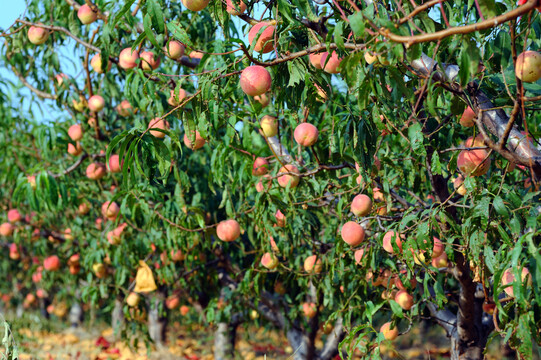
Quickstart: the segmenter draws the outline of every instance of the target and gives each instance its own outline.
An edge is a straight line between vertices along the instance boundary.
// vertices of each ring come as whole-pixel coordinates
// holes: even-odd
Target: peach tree
[[[26,12],[2,33],[1,133],[2,269],[9,279],[0,284],[4,302],[32,307],[37,301],[57,316],[64,316],[69,305],[80,301],[111,315],[118,335],[130,338],[139,327],[146,327],[154,343],[163,344],[168,317],[194,309],[188,320],[216,326],[215,358],[230,358],[234,352],[234,333],[239,324],[256,323],[283,331],[297,359],[324,359],[356,353],[369,358],[380,358],[380,348],[427,318],[442,327],[450,339],[451,359],[482,359],[488,343],[499,337],[524,358],[532,358],[533,344],[540,342],[540,274],[538,182],[541,176],[537,105],[541,98],[540,24],[537,1],[428,1],[424,2],[332,0],[218,1],[193,0],[55,1],[30,1]],[[319,335],[324,337],[323,348],[315,347]]]

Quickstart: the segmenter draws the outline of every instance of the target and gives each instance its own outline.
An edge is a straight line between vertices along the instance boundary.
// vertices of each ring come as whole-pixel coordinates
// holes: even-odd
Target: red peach
[[[413,298],[408,292],[404,290],[400,290],[395,296],[394,300],[399,304],[401,308],[405,310],[409,310],[413,307],[414,303]]]
[[[248,36],[249,43],[253,46],[254,51],[262,53],[268,53],[272,51],[274,46],[274,37],[275,27],[266,22],[260,22],[253,26],[250,30]],[[258,39],[257,40],[254,45],[254,40]],[[260,34],[258,38],[258,33]]]
[[[311,302],[312,303],[306,303],[306,302],[302,304],[302,308],[303,312],[308,319],[313,318],[317,313],[317,307],[315,303]]]
[[[252,175],[257,176],[261,176],[267,174],[269,170],[269,163],[265,158],[259,157],[254,161]]]
[[[279,227],[284,227],[286,222],[286,216],[280,211],[282,210],[277,210],[275,214],[275,216],[278,228]]]
[[[433,258],[431,263],[432,265],[433,266],[439,269],[439,268],[443,268],[448,266],[448,258],[446,253],[445,252],[440,255],[440,256]]]
[[[83,150],[80,143],[78,142],[77,141],[75,147],[72,143],[68,143],[68,147],[67,151],[70,155],[75,156],[77,156],[81,154]]]
[[[160,57],[152,52],[148,51],[144,51],[140,53],[141,64],[141,68],[148,71],[157,69],[159,66],[161,61]]]
[[[79,11],[78,9],[77,15],[82,24],[86,24],[84,25],[90,24],[96,21],[98,17],[98,14],[91,9],[87,4],[83,4],[85,5],[80,6]]]
[[[200,134],[196,129],[195,133],[195,137],[192,131],[188,137],[188,133],[185,133],[184,136],[183,141],[186,146],[192,150],[197,150],[201,148],[205,145],[206,141]],[[190,138],[191,138],[195,138],[193,144]]]
[[[48,271],[57,271],[60,267],[60,259],[55,255],[48,257],[44,259],[43,265],[44,269]]]
[[[385,339],[388,340],[393,340],[397,338],[399,334],[396,325],[395,327],[391,329],[391,324],[392,323],[388,322],[384,324],[380,327],[380,332],[383,333]]]
[[[9,222],[12,223],[18,222],[22,220],[22,216],[20,212],[16,209],[9,209],[7,213],[7,217]]]
[[[180,308],[180,312],[182,316],[186,316],[189,312],[190,308],[188,306],[184,305],[183,304]]]
[[[261,265],[270,270],[274,270],[278,265],[279,263],[278,259],[273,253],[267,252],[262,256],[260,263],[261,261]]]
[[[309,60],[312,65],[313,66],[317,69],[322,69],[321,60],[323,53],[312,53],[310,54],[309,55]]]
[[[105,106],[105,102],[102,96],[98,95],[94,95],[88,99],[88,107],[90,111],[95,112],[100,112]]]
[[[247,7],[246,5],[242,0],[238,1],[227,0],[226,3],[226,10],[229,14],[233,15],[237,15],[237,16],[242,14],[246,11]]]
[[[309,123],[301,123],[295,128],[294,135],[295,140],[299,145],[307,147],[313,145],[317,142],[319,133],[318,128],[313,125]]]
[[[89,207],[88,203],[84,202],[80,204],[78,208],[78,214],[81,215],[85,215],[90,211],[90,207]]]
[[[44,43],[45,43],[49,36],[49,30],[47,29],[36,26],[30,26],[29,30],[28,31],[28,38],[31,43],[35,45],[40,45]]]
[[[305,259],[303,267],[306,272],[312,274],[316,274],[321,273],[323,267],[322,260],[318,259],[317,255],[313,255],[309,256]]]
[[[170,91],[170,96],[167,101],[169,105],[173,106],[174,107],[179,106],[188,95],[188,94],[184,89],[180,88],[173,90]]]
[[[473,127],[475,124],[474,120],[476,116],[476,114],[469,105],[464,111],[459,121],[462,126],[467,127]]]
[[[525,82],[535,82],[541,78],[541,54],[535,51],[525,51],[518,55],[515,66],[515,73],[518,78]]]
[[[262,66],[257,65],[253,65],[246,68],[242,71],[240,78],[240,84],[242,89],[246,94],[250,96],[254,96],[261,95],[265,93],[271,88],[272,80],[270,74],[267,69]]]
[[[329,59],[329,53],[327,52],[322,53],[321,60],[321,68],[325,71],[332,74],[336,74],[340,73],[339,67],[342,60],[335,51],[333,51]]]
[[[104,73],[104,71],[109,71],[111,68],[111,61],[110,63],[108,59],[104,70],[102,68],[103,64],[102,61],[101,54],[98,53],[91,58],[90,64],[92,68],[96,73],[100,74]]]
[[[364,257],[365,253],[365,248],[361,248],[363,249],[359,249],[354,252],[354,256],[355,262],[356,264],[360,265]]]
[[[185,50],[185,46],[181,43],[175,40],[171,40],[164,48],[165,55],[172,59],[176,60],[181,58],[184,54]]]
[[[206,8],[210,0],[182,0],[183,5],[190,10],[196,12],[200,11]]]
[[[8,222],[6,223],[2,223],[0,226],[0,235],[7,237],[12,235],[13,233],[14,228],[13,225]]]
[[[120,208],[118,204],[115,202],[107,201],[102,204],[101,210],[103,217],[104,217],[112,221],[116,220],[116,219],[120,212]]]
[[[344,241],[349,245],[353,247],[357,246],[363,242],[365,236],[365,232],[363,227],[357,223],[353,221],[347,221],[342,227],[341,232],[341,236]]]
[[[514,272],[512,268],[510,268],[504,271],[501,281],[501,283],[504,287],[504,290],[507,295],[514,298],[514,293],[513,284],[516,280]],[[526,285],[529,286],[532,284],[532,280],[531,275],[527,267],[523,267],[521,271],[520,287],[526,280]]]
[[[300,181],[300,177],[293,174],[299,174],[299,169],[295,166],[290,164],[286,164],[286,165],[279,169],[278,176],[277,180],[280,186],[284,188],[288,186],[288,185],[292,188],[293,188],[297,187]],[[293,175],[281,175],[279,174],[284,174],[282,173],[292,173]]]
[[[113,173],[117,173],[121,172],[122,169],[120,163],[119,155],[114,154],[110,156],[108,164],[109,170],[109,171]]]
[[[148,129],[152,129],[154,128],[164,130],[168,130],[169,126],[168,122],[158,117],[151,120],[148,125]],[[166,134],[164,132],[156,130],[150,130],[149,133],[155,137],[160,139],[165,138]]]
[[[133,52],[131,48],[125,48],[120,52],[119,59],[119,66],[124,69],[132,69],[136,67],[137,65],[137,61],[139,58],[139,54],[137,51],[133,50]]]
[[[166,299],[165,304],[168,310],[173,310],[179,307],[180,303],[180,301],[178,295],[173,295]]]
[[[98,180],[104,177],[106,173],[106,168],[104,164],[102,163],[93,163],[89,164],[86,170],[86,175],[89,179],[94,180]]]
[[[216,230],[218,238],[223,241],[230,242],[236,240],[240,235],[240,226],[238,222],[233,219],[229,219],[231,220],[226,220],[219,223]]]
[[[133,110],[131,105],[128,100],[124,100],[119,104],[118,104],[116,108],[115,108],[119,115],[123,117],[129,116],[132,112]]]
[[[83,135],[83,133],[82,126],[79,124],[73,124],[68,130],[68,135],[71,139],[72,141],[76,142],[82,139]]]
[[[383,246],[384,250],[391,254],[395,253],[393,247],[392,243],[396,244],[396,245],[401,253],[402,251],[402,241],[405,240],[405,236],[396,232],[392,230],[387,232],[384,236],[383,241]]]
[[[360,194],[356,196],[353,200],[350,208],[351,212],[357,216],[365,216],[369,214],[372,208],[372,201],[369,196],[362,194]]]
[[[475,150],[462,150],[459,154],[457,161],[457,166],[463,174],[473,176],[480,176],[486,174],[490,168],[491,162],[490,158],[487,158],[488,152],[483,149],[477,149]]]

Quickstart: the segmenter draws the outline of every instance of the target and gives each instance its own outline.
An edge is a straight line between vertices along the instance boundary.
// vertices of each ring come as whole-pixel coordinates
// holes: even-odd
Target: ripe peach
[[[316,83],[314,83],[314,85],[317,91],[317,98],[316,100],[323,102],[327,101],[328,100],[328,96],[327,94],[329,90],[324,90],[321,86]]]
[[[392,230],[387,232],[384,236],[383,241],[383,246],[384,250],[391,254],[395,253],[393,247],[392,243],[396,244],[396,245],[401,253],[402,251],[402,241],[405,240],[405,236],[396,232]]]
[[[391,281],[392,281],[395,286],[400,290],[406,290],[406,288],[398,275],[394,275]],[[417,281],[415,277],[413,277],[409,280],[410,286],[413,290],[417,284]],[[400,271],[401,274],[406,275],[407,271],[405,270]]]
[[[341,232],[341,236],[344,241],[349,245],[353,247],[357,246],[363,242],[365,236],[365,232],[363,227],[357,223],[353,221],[347,221],[342,227]]]
[[[369,196],[362,194],[358,194],[353,200],[350,208],[351,212],[357,216],[365,216],[369,214],[372,208],[372,201]]]
[[[112,245],[119,245],[121,241],[122,234],[127,225],[126,223],[123,223],[111,231],[110,230],[107,234],[107,238],[108,242]]]
[[[90,117],[87,122],[90,127],[95,128],[96,128],[97,124],[97,120],[95,118],[91,117]]]
[[[137,61],[139,58],[139,54],[137,51],[133,50],[133,52],[131,48],[125,48],[120,52],[119,57],[119,66],[124,69],[132,69],[136,67],[137,65]]]
[[[399,334],[398,331],[397,327],[391,328],[391,324],[392,323],[388,322],[384,324],[380,327],[380,332],[383,333],[385,339],[388,340],[393,340],[397,338]]]
[[[317,69],[322,69],[321,60],[323,53],[310,53],[309,56],[309,60],[312,65],[313,66]]]
[[[354,252],[354,256],[355,262],[357,265],[360,265],[364,257],[365,253],[365,249],[363,248],[361,249],[359,249]]]
[[[194,51],[196,50],[192,51],[191,51],[188,56],[192,59],[202,60],[201,59],[203,58],[204,54],[204,53],[200,51]]]
[[[155,128],[163,130],[168,130],[169,126],[168,122],[158,117],[151,120],[148,125],[148,129],[152,129]],[[149,133],[155,137],[160,139],[165,138],[166,134],[164,132],[156,130],[150,130]]]
[[[261,176],[267,174],[269,170],[269,163],[265,158],[259,157],[254,161],[252,173],[255,176]]]
[[[98,17],[98,14],[91,9],[87,4],[83,4],[85,5],[80,6],[79,11],[78,9],[77,15],[82,24],[86,24],[84,25],[90,24],[96,21]]]
[[[90,206],[85,202],[84,202],[80,204],[78,208],[78,214],[81,215],[86,215],[90,210]]]
[[[216,230],[218,238],[223,241],[230,242],[236,240],[240,235],[240,226],[238,222],[233,219],[229,219],[231,220],[226,220],[219,223]]]
[[[181,104],[186,97],[188,96],[188,93],[183,89],[181,88],[177,88],[179,89],[171,90],[170,92],[170,96],[167,101],[169,105],[175,107]]]
[[[262,117],[260,121],[260,125],[261,131],[265,137],[272,137],[277,135],[278,131],[278,123],[276,118],[272,116],[268,115],[266,115]]]
[[[106,168],[104,164],[102,163],[93,163],[89,164],[86,170],[86,175],[89,179],[94,180],[98,180],[104,177],[106,173]]]
[[[152,52],[148,51],[144,51],[140,53],[141,64],[141,68],[144,70],[154,70],[158,68],[160,64],[161,60],[160,57]]]
[[[270,235],[269,240],[271,246],[271,250],[274,252],[278,253],[280,252],[279,248],[276,243],[272,236],[271,237]]]
[[[76,142],[76,143],[75,147],[72,143],[68,143],[68,147],[67,151],[70,155],[75,156],[77,156],[81,154],[83,150],[79,142]]]
[[[188,306],[184,305],[183,304],[180,308],[180,312],[182,316],[186,316],[189,312],[190,308]]]
[[[113,173],[118,173],[122,171],[120,163],[119,155],[114,154],[110,156],[108,164],[109,171]]]
[[[525,82],[535,82],[541,78],[541,54],[535,51],[525,51],[518,55],[515,66],[515,73],[518,78]]]
[[[318,128],[313,125],[309,123],[301,123],[295,128],[294,135],[295,141],[300,145],[305,147],[314,145],[317,142],[319,133]]]
[[[433,240],[433,250],[431,256],[433,258],[438,257],[444,253],[445,247],[445,246],[438,238],[434,237]]]
[[[481,149],[474,150],[462,150],[459,154],[457,161],[457,166],[463,174],[473,176],[480,176],[486,174],[490,168],[491,162],[490,158],[486,158],[488,154],[487,150]]]
[[[120,104],[118,104],[116,108],[115,108],[119,115],[123,117],[129,116],[133,111],[131,104],[127,100],[123,100]]]
[[[72,141],[76,142],[82,139],[83,135],[83,130],[81,125],[79,124],[73,124],[68,130],[68,135],[71,139]]]
[[[165,55],[172,59],[176,60],[181,58],[184,54],[185,50],[185,46],[181,43],[180,42],[175,40],[171,40],[164,48]]]
[[[263,108],[267,107],[270,103],[270,98],[266,92],[265,94],[254,96],[254,100],[260,103],[262,107]]]
[[[90,111],[95,112],[100,112],[105,106],[105,102],[102,96],[98,95],[94,95],[88,99],[88,107]]]
[[[462,126],[467,127],[473,127],[475,124],[474,120],[476,116],[476,114],[469,105],[464,111],[459,121]]]
[[[321,60],[321,68],[325,71],[332,74],[336,74],[340,73],[339,67],[342,60],[335,51],[333,51],[329,58],[329,53],[327,52],[322,53]]]
[[[306,317],[310,319],[317,315],[317,308],[316,304],[312,302],[310,303],[305,302],[305,303],[302,304],[302,310]]]
[[[274,46],[274,35],[275,27],[271,25],[267,22],[260,22],[253,26],[250,30],[248,35],[248,39],[251,46],[253,46],[254,51],[262,53],[268,53],[272,51]],[[254,45],[254,40],[258,39],[257,40]],[[260,33],[259,38],[258,33]]]
[[[273,253],[267,252],[262,256],[260,263],[261,261],[261,265],[270,270],[274,270],[278,265],[279,263],[278,259]]]
[[[433,266],[439,269],[439,268],[443,268],[448,266],[448,258],[446,253],[445,252],[440,255],[440,256],[433,258],[431,263],[432,265]]]
[[[28,175],[30,176],[27,176],[27,180],[31,187],[31,188],[35,190],[37,187],[36,176],[32,175]]]
[[[8,220],[10,223],[14,223],[22,220],[22,216],[20,212],[16,209],[10,209],[9,211],[8,209],[7,216]]]
[[[107,63],[103,71],[102,69],[103,64],[102,61],[101,54],[98,53],[91,58],[90,64],[92,68],[96,73],[100,74],[104,73],[104,71],[109,71],[111,68],[111,64],[107,58]]]
[[[317,255],[313,255],[309,256],[305,259],[303,267],[306,272],[312,274],[316,274],[321,273],[323,266],[321,259],[318,259]]]
[[[205,145],[206,141],[200,134],[196,129],[195,134],[195,136],[194,136],[193,132],[191,133],[189,138],[187,133],[184,134],[184,136],[183,141],[186,146],[192,150],[197,150],[201,148]],[[189,139],[195,137],[193,144],[191,140]]]
[[[378,57],[376,54],[370,51],[366,51],[364,54],[365,61],[369,64],[369,65],[377,61]]]
[[[464,182],[464,178],[460,173],[457,177],[452,180],[453,186],[457,193],[463,196],[467,194],[467,190],[463,183]]]
[[[268,191],[272,184],[271,177],[268,175],[264,175],[260,181],[256,184],[256,190],[257,192],[261,192],[265,190],[266,187]]]
[[[165,304],[168,310],[173,310],[179,307],[180,303],[180,301],[178,295],[173,295],[166,299]]]
[[[300,177],[295,175],[278,175],[277,179],[280,186],[284,188],[288,186],[288,185],[292,188],[293,188],[297,187],[300,181]],[[299,170],[296,166],[289,164],[287,164],[281,168],[280,169],[278,173],[278,174],[287,173],[299,174]]]
[[[170,253],[171,258],[173,262],[179,262],[184,260],[185,258],[185,257],[181,250],[171,250]]]
[[[284,227],[286,223],[286,216],[280,211],[282,210],[277,210],[275,214],[275,216],[278,228],[279,227]]]
[[[7,237],[12,235],[13,233],[14,228],[13,225],[7,222],[8,223],[2,223],[0,226],[0,235]]]
[[[514,293],[513,284],[516,280],[514,272],[511,267],[504,272],[502,276],[501,283],[504,287],[504,290],[507,295],[514,298]],[[520,287],[526,280],[526,286],[531,286],[532,282],[532,278],[528,268],[524,267],[521,271]]]
[[[237,16],[242,14],[246,11],[247,7],[246,5],[242,0],[238,1],[227,0],[226,3],[227,6],[226,9],[227,12],[232,15],[237,15]]]
[[[55,78],[57,82],[58,86],[62,86],[65,80],[69,79],[69,78],[66,74],[62,73],[55,75]]]
[[[200,11],[207,7],[208,4],[210,0],[182,0],[183,5],[190,10],[196,12]]]
[[[92,269],[97,278],[102,278],[106,276],[107,270],[104,264],[102,263],[96,263],[92,265]]]
[[[413,307],[414,303],[413,298],[408,292],[404,290],[400,290],[395,296],[395,301],[399,304],[401,308],[405,310],[409,310]]]
[[[53,255],[44,259],[43,266],[45,270],[50,271],[57,271],[60,267],[60,260],[57,255]]]
[[[47,29],[36,26],[30,26],[29,30],[28,31],[28,38],[31,43],[35,45],[40,45],[44,43],[45,43],[49,36],[49,30]]]
[[[112,221],[116,220],[116,219],[120,212],[120,208],[118,204],[115,202],[107,201],[103,203],[101,209],[102,216]]]
[[[240,84],[242,89],[246,94],[250,96],[254,96],[261,95],[265,93],[271,88],[272,80],[270,74],[267,69],[262,66],[258,65],[254,65],[246,68],[242,71],[240,78]]]
[[[134,292],[130,292],[128,296],[126,298],[126,302],[129,307],[136,307],[138,304],[140,300],[140,296],[136,293]]]

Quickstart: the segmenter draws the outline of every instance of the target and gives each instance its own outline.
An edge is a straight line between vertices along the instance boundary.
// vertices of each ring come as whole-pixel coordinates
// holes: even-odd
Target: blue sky
[[[27,3],[23,0],[4,0],[2,6],[2,11],[0,11],[0,28],[5,29],[11,25],[12,25],[15,20],[23,13]]]

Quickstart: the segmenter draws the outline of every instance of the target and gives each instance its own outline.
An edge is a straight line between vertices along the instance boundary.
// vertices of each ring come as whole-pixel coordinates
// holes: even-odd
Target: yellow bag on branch
[[[144,261],[140,260],[139,265],[140,265],[137,272],[135,282],[136,282],[135,286],[134,291],[138,293],[146,293],[151,292],[156,290],[157,288],[151,269],[149,267]]]

